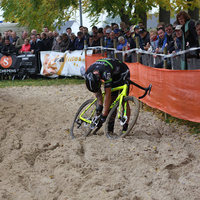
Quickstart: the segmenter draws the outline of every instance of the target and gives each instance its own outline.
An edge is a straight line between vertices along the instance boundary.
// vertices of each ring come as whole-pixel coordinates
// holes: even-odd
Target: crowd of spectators
[[[33,29],[30,35],[24,30],[21,37],[17,36],[15,32],[11,30],[5,31],[0,37],[0,50],[2,54],[9,55],[10,53],[14,53],[18,54],[26,52],[36,53],[40,51],[48,51],[50,50],[64,52],[67,50],[71,51],[84,49],[85,41],[88,47],[93,47],[102,46],[109,48],[116,48],[117,50],[130,49],[136,48],[136,37],[139,37],[139,47],[143,50],[155,53],[163,53],[164,48],[166,48],[168,53],[173,53],[193,47],[198,47],[199,45],[198,36],[200,36],[200,21],[193,21],[185,11],[182,11],[177,14],[175,24],[164,24],[163,22],[159,22],[156,27],[149,30],[145,28],[142,22],[136,25],[129,26],[122,22],[119,24],[115,23],[102,27],[93,26],[90,34],[87,27],[81,26],[80,25],[78,34],[73,33],[70,27],[66,28],[66,33],[59,35],[57,31],[51,31],[45,26],[42,33],[38,33],[37,30]],[[188,56],[199,56],[199,51],[197,51]],[[93,53],[99,53],[98,48]]]

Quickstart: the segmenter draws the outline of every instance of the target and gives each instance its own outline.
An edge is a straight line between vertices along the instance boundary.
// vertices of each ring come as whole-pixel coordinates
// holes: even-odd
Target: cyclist
[[[98,127],[100,128],[105,121],[108,114],[111,103],[116,99],[118,95],[118,91],[114,92],[111,93],[111,88],[112,88],[124,85],[126,83],[124,79],[123,80],[123,75],[127,75],[125,76],[129,78],[130,74],[128,66],[124,63],[116,59],[107,58],[103,58],[98,60],[89,67],[86,71],[85,76],[86,82],[86,86],[88,90],[96,94],[98,105],[96,110],[98,115],[102,114],[101,115],[100,121]],[[104,104],[104,111],[103,108],[103,101],[101,89],[101,83],[104,82],[105,97]],[[109,131],[113,131],[114,122],[109,122]],[[127,123],[123,125],[123,130],[121,131],[126,131],[128,127],[128,123]],[[130,109],[127,109],[127,114],[129,117],[130,111]]]

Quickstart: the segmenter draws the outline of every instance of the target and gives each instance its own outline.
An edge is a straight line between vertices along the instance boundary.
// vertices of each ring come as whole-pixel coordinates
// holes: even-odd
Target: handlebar
[[[148,87],[145,88],[141,86],[127,78],[126,79],[129,83],[134,85],[139,88],[145,91],[145,93],[141,96],[137,98],[141,99],[143,98],[148,94],[149,96],[151,91],[152,85],[151,83]]]

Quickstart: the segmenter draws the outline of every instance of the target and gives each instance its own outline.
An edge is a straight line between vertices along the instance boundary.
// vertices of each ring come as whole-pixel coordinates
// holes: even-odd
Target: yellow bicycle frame
[[[120,118],[120,112],[122,104],[123,98],[127,96],[128,86],[127,84],[122,85],[124,86],[114,87],[116,88],[111,88],[111,92],[119,91],[122,90],[120,94],[118,94],[118,95],[114,102],[111,104],[110,108],[111,110],[118,101],[119,101],[118,118]],[[92,122],[92,121],[83,117],[84,113],[97,101],[97,98],[81,113],[80,118],[81,120],[89,124],[93,123]],[[124,105],[124,116],[126,116],[127,110],[127,102],[125,102]],[[96,110],[95,108],[90,117],[92,117],[94,114]],[[105,93],[106,92],[102,92],[103,98],[104,100]]]

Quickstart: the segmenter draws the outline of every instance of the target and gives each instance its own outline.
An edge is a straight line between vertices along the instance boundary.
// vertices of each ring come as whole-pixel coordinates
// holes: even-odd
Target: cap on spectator
[[[177,25],[175,28],[175,30],[181,30],[182,26],[183,25]]]
[[[114,32],[115,33],[119,33],[121,31],[119,29],[115,29]]]
[[[111,31],[112,30],[108,28],[107,30],[106,28],[106,33],[110,33]]]
[[[140,31],[138,32],[142,33],[146,31],[146,29],[144,28],[142,28],[138,30]]]

